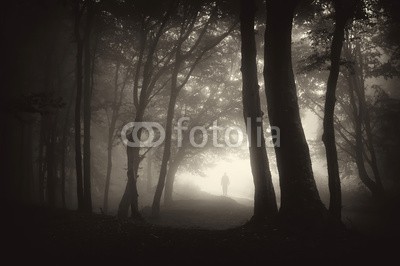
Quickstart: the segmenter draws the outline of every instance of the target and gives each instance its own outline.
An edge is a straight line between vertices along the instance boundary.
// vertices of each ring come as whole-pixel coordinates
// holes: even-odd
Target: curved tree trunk
[[[300,117],[296,87],[292,67],[291,46],[292,21],[298,1],[278,1],[267,1],[267,18],[265,40],[265,51],[264,74],[269,118],[271,126],[280,128],[280,146],[275,148],[278,169],[280,177],[281,199],[280,217],[285,224],[296,227],[301,226],[310,227],[323,223],[326,218],[326,210],[321,201],[313,175],[308,145],[306,141]]]
[[[331,48],[331,67],[330,74],[328,79],[324,114],[323,125],[323,134],[322,139],[325,145],[328,174],[328,182],[330,194],[329,210],[331,215],[336,219],[341,220],[341,209],[342,205],[341,194],[341,188],[337,153],[335,136],[334,119],[334,113],[336,98],[336,89],[339,73],[340,66],[339,64],[344,35],[344,26],[341,30],[337,22]]]
[[[328,180],[330,195],[329,211],[333,218],[341,221],[341,210],[342,206],[341,189],[338,161],[335,136],[334,115],[336,96],[336,91],[338,79],[340,71],[340,61],[343,44],[345,37],[345,27],[348,20],[353,16],[356,1],[351,1],[335,0],[335,29],[332,42],[330,60],[331,58],[331,65],[330,72],[327,84],[327,88],[325,104],[323,126],[324,132],[322,138],[325,146],[328,170]]]
[[[139,215],[138,206],[138,196],[136,184],[137,179],[135,175],[137,175],[137,171],[134,165],[135,152],[135,148],[127,147],[128,169],[127,174],[127,178],[128,178],[126,187],[122,198],[119,205],[118,212],[118,217],[123,218],[128,217],[129,207],[131,205],[131,214],[133,218]]]
[[[262,222],[266,219],[275,219],[278,212],[274,188],[273,187],[272,180],[263,132],[260,135],[257,128],[264,129],[262,119],[262,114],[260,104],[259,89],[257,73],[257,67],[256,58],[257,54],[255,41],[254,22],[256,7],[254,0],[247,1],[241,0],[241,39],[242,45],[241,49],[242,59],[242,64],[241,68],[243,81],[242,97],[243,101],[243,112],[245,121],[247,128],[251,166],[255,188],[253,222]]]

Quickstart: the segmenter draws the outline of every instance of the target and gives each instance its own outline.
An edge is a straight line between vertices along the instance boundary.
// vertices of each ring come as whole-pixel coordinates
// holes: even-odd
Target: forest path
[[[161,217],[156,219],[151,218],[151,210],[148,206],[142,210],[145,219],[154,224],[177,228],[217,229],[218,230],[228,229],[240,226],[246,223],[252,217],[252,207],[240,204],[234,199],[228,197],[218,196],[211,196],[207,199],[191,199],[175,201],[172,206],[162,208]]]

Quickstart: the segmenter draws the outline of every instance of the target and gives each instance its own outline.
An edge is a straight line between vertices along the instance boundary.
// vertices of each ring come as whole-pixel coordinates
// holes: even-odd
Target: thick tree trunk
[[[280,128],[280,147],[275,147],[278,168],[280,177],[281,197],[281,203],[280,216],[283,222],[290,226],[304,226],[311,227],[316,224],[321,224],[326,218],[326,210],[321,201],[319,195],[313,175],[309,150],[301,123],[295,82],[292,68],[291,49],[292,22],[297,1],[267,1],[267,18],[265,40],[265,55],[264,74],[269,117],[271,126]]]
[[[263,132],[258,132],[257,128],[264,129],[262,119],[262,114],[260,104],[259,89],[257,73],[257,65],[256,60],[257,54],[255,41],[254,20],[256,8],[254,0],[247,1],[241,0],[241,39],[242,45],[241,49],[242,59],[242,67],[241,67],[243,82],[243,89],[242,87],[244,117],[246,124],[249,143],[249,147],[251,166],[255,188],[253,222],[261,222],[267,219],[274,220],[278,212],[274,188],[273,187],[272,180]]]
[[[131,147],[127,146],[127,168],[128,166],[127,175],[127,182],[126,187],[118,208],[118,218],[127,218],[129,211],[129,205],[131,208],[131,214],[132,218],[138,218],[141,216],[138,209],[138,193],[136,184],[138,175],[138,169],[140,162],[139,158],[140,152],[140,147]],[[135,122],[142,122],[144,114],[145,108],[144,106],[139,106],[138,111],[136,115]],[[140,139],[141,137],[142,130],[138,130],[137,134],[137,138]]]
[[[137,182],[137,168],[138,164],[136,162],[139,155],[139,148],[127,147],[127,160],[128,164],[127,177],[128,178],[126,187],[122,198],[119,205],[118,212],[118,218],[128,218],[129,206],[131,207],[131,214],[132,218],[136,218],[140,216],[138,208],[138,194],[136,182]]]
[[[82,157],[81,134],[81,104],[82,100],[83,80],[83,49],[82,40],[80,32],[80,23],[81,19],[80,8],[80,1],[76,0],[75,13],[75,36],[77,44],[76,66],[77,70],[76,74],[77,90],[75,104],[75,156],[77,188],[77,192],[78,210],[82,211],[84,206],[83,205],[83,180]]]

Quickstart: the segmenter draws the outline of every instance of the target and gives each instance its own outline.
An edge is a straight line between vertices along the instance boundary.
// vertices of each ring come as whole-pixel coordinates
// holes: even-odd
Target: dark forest
[[[45,265],[109,265],[113,263],[184,265],[198,264],[291,265],[298,263],[338,265],[384,264],[398,259],[400,225],[400,1],[394,0],[15,0],[2,3],[1,25],[3,64],[1,73],[3,92],[0,102],[2,125],[0,139],[0,201],[2,205],[3,259],[19,266],[26,262]]]

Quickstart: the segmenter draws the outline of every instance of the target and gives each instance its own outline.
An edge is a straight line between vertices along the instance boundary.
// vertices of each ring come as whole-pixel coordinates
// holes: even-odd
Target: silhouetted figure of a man
[[[223,196],[227,196],[228,191],[228,187],[230,183],[229,177],[228,177],[226,173],[225,172],[221,179],[221,183],[223,194]]]

